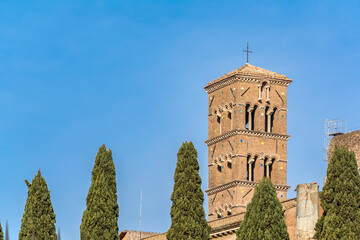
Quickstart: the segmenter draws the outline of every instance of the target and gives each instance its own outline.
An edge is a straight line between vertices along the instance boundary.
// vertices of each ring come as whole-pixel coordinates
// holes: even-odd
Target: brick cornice
[[[209,224],[212,228],[211,233],[211,237],[213,238],[220,237],[224,235],[233,234],[238,229],[240,224],[243,220],[245,213],[246,212],[240,212],[240,213],[226,217],[209,221]],[[297,203],[296,198],[292,198],[281,202],[283,210],[283,211],[287,211],[291,209],[292,208],[296,207]]]
[[[252,136],[269,138],[285,140],[287,141],[290,137],[290,135],[279,134],[275,133],[270,133],[257,131],[253,131],[244,129],[234,129],[232,130],[227,132],[221,135],[215,137],[211,139],[205,141],[205,142],[207,145],[208,146],[212,145],[220,141],[228,138],[235,135],[247,135]]]
[[[212,84],[210,84],[204,87],[207,93],[210,93],[215,91],[221,88],[229,85],[235,82],[248,82],[259,83],[264,80],[269,80],[270,84],[277,85],[287,86],[293,81],[291,80],[280,79],[270,78],[266,78],[250,76],[248,75],[237,74],[221,80]]]
[[[255,187],[258,183],[258,182],[242,180],[235,180],[228,183],[206,190],[205,191],[207,194],[209,196],[218,192],[219,192],[223,191],[232,187],[239,186]],[[284,185],[278,185],[274,184],[276,190],[284,191],[288,191],[290,188],[290,186]]]

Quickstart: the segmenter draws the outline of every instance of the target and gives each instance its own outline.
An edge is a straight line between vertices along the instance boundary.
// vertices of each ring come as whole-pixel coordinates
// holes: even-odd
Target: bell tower
[[[205,142],[208,147],[209,188],[206,192],[209,198],[209,222],[246,212],[246,206],[251,200],[256,184],[265,176],[270,178],[276,188],[278,198],[282,201],[287,200],[287,192],[290,187],[287,184],[287,142],[290,137],[287,133],[287,88],[292,81],[284,75],[247,64],[209,83],[205,88],[209,96],[208,131],[208,138]]]

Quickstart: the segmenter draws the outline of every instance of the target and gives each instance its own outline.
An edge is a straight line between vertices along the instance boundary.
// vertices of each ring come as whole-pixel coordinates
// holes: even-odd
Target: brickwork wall
[[[209,222],[209,224],[212,228],[212,233],[211,238],[214,239],[229,240],[227,239],[236,240],[236,231],[243,220],[245,215],[245,211],[241,213],[219,219],[214,220]],[[297,207],[295,197],[282,202],[284,213],[285,220],[290,238],[290,240],[296,240],[296,207]]]
[[[159,233],[161,234],[157,234],[153,236],[147,237],[142,238],[141,240],[167,240],[166,235],[166,233]]]
[[[284,212],[285,222],[287,226],[287,229],[289,234],[290,240],[296,240],[296,207],[294,207]]]
[[[120,235],[121,240],[140,240],[140,235],[139,231],[126,231],[128,230],[121,232]],[[152,236],[158,235],[158,233],[148,232],[142,232],[141,235],[141,239],[143,239]]]
[[[360,130],[359,130],[357,131],[356,131],[333,137],[330,143],[328,153],[328,159],[330,160],[332,155],[335,148],[335,146],[345,146],[349,148],[349,150],[354,151],[357,160],[358,166],[359,169],[360,167]]]
[[[274,184],[286,185],[286,169],[287,141],[278,139],[254,136],[247,136],[235,135],[209,146],[208,154],[209,164],[209,189],[218,186],[235,179],[247,180],[247,155],[259,156],[258,161],[255,161],[255,168],[254,181],[260,181],[264,175],[264,157],[275,158],[275,161],[272,170],[272,180]]]
[[[287,85],[270,84],[267,79],[259,79],[259,82],[236,82],[218,89],[209,93],[208,137],[208,141],[209,190],[226,185],[235,180],[248,181],[258,183],[265,176],[267,171],[271,172],[270,176],[273,184],[286,186],[287,182],[287,91]],[[207,192],[209,197],[209,221],[239,213],[245,210],[253,195],[254,184],[240,184],[239,186],[227,187],[219,191]],[[286,189],[276,191],[280,201],[287,199]],[[268,130],[269,126],[268,122],[270,118],[266,115],[274,111],[273,117],[272,132]],[[248,170],[248,157],[255,158],[250,170]],[[267,101],[266,87],[270,87],[270,100]],[[249,107],[254,109],[252,113],[246,114]],[[263,86],[259,100],[259,85]],[[253,172],[250,178],[249,171]]]
[[[231,85],[217,90],[213,92],[209,93],[209,114],[208,137],[210,139],[228,131],[232,128],[236,128],[245,129],[245,107],[247,104],[256,105],[257,109],[255,112],[254,131],[265,131],[265,111],[266,107],[277,108],[277,110],[274,119],[274,132],[282,134],[287,134],[287,86],[271,85],[270,97],[270,101],[266,102],[264,97],[262,101],[258,100],[259,92],[257,83],[236,82]],[[218,123],[217,118],[219,115],[221,124]],[[232,118],[230,121],[228,113],[231,113]],[[221,126],[221,132],[220,129],[220,124]]]

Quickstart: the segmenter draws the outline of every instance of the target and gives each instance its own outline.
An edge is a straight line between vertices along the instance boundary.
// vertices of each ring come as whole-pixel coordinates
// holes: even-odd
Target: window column
[[[272,127],[272,118],[273,110],[268,110],[266,114],[267,120],[267,132],[272,132],[271,125]]]
[[[259,96],[258,100],[261,101],[262,97],[262,85],[258,85],[259,92]]]
[[[266,86],[266,101],[269,102],[270,100],[270,86]]]
[[[253,126],[251,125],[253,125],[252,122],[252,112],[254,109],[254,107],[249,107],[248,112],[248,117],[249,125],[248,130],[253,130]]]
[[[270,177],[270,164],[273,162],[269,159],[267,159],[265,163],[266,169],[266,177]]]
[[[249,172],[248,177],[248,181],[252,181],[253,177],[253,170],[252,165],[255,161],[255,157],[251,157],[251,155],[248,161],[248,170],[249,168],[248,172],[249,170],[248,174]]]

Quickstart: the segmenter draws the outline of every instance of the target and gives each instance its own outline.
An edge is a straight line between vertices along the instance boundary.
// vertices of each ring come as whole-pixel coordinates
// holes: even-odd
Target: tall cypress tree
[[[199,166],[197,158],[197,152],[192,142],[184,142],[180,148],[177,155],[177,165],[175,171],[173,192],[171,198],[172,203],[171,212],[171,217],[172,223],[170,228],[167,233],[167,240],[185,240],[191,239],[202,240],[206,240],[210,239],[210,232],[211,230],[205,218],[205,213],[203,208],[204,196],[200,186],[202,182],[199,173]]]
[[[4,240],[3,229],[2,231],[1,221],[0,223],[0,240]]]
[[[107,150],[104,144],[99,149],[92,172],[92,180],[86,201],[87,207],[83,214],[81,226],[80,225],[81,240],[119,240],[118,231],[118,227],[119,207],[117,201],[117,195],[116,180],[115,167],[112,156],[111,150]]]
[[[21,227],[19,235],[19,240],[30,240],[34,238],[39,239],[56,240],[57,238],[55,223],[56,222],[55,215],[51,201],[50,194],[45,179],[41,175],[40,169],[37,174],[33,179],[31,185],[26,179],[25,181],[28,187],[28,195],[23,216],[22,221]]]
[[[328,239],[359,239],[360,235],[360,178],[354,152],[350,152],[346,147],[337,147],[334,152],[328,164],[327,173],[327,178],[323,188],[320,194],[321,204],[324,211],[315,228],[316,232],[314,237],[319,240]]]
[[[284,240],[288,240],[289,238],[282,208],[282,206],[276,194],[275,186],[271,182],[269,178],[263,178],[255,188],[255,192],[251,201],[248,205],[246,211],[244,221],[240,225],[240,227],[237,232],[237,240]]]

